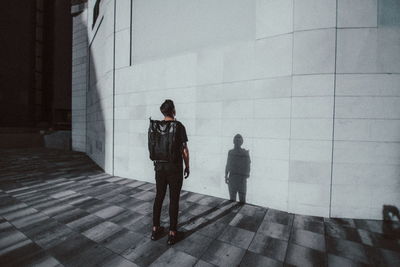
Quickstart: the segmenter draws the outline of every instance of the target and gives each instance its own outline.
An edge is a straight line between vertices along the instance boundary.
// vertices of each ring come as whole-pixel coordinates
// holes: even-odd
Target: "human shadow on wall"
[[[400,238],[400,216],[399,209],[396,207],[392,205],[384,205],[382,210],[383,222],[382,226],[382,230],[385,235],[390,238]]]
[[[242,146],[244,141],[242,136],[240,134],[236,134],[233,139],[234,148],[229,151],[225,170],[225,182],[228,186],[229,195],[231,201],[236,201],[237,195],[240,203],[246,203],[247,185],[247,180],[250,175],[250,164],[251,162],[249,154],[249,150],[243,149]]]

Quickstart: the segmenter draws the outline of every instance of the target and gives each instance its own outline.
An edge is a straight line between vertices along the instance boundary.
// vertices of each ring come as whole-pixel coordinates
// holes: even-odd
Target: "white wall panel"
[[[384,203],[399,206],[400,134],[400,32],[393,7],[385,1],[303,0],[231,0],[215,1],[175,0],[171,1],[151,0],[134,0],[132,42],[130,48],[130,0],[124,0],[116,4],[118,17],[114,26],[114,0],[102,1],[100,16],[102,23],[89,30],[88,36],[93,42],[91,46],[91,79],[86,101],[82,101],[84,86],[84,75],[79,75],[80,67],[75,67],[73,115],[75,119],[75,144],[80,147],[87,138],[86,150],[89,156],[108,172],[112,172],[113,162],[115,174],[154,183],[153,163],[148,159],[147,142],[148,117],[161,119],[160,104],[167,98],[175,100],[178,121],[184,124],[188,134],[191,159],[191,177],[184,181],[184,189],[228,199],[228,188],[224,181],[225,169],[228,152],[233,148],[233,137],[237,134],[244,136],[243,148],[249,151],[251,161],[249,178],[247,182],[247,202],[272,208],[308,215],[380,219]],[[132,66],[128,63],[130,49],[134,52]],[[89,1],[89,22],[93,1]],[[84,52],[76,51],[75,60]],[[81,128],[87,124],[87,133]]]

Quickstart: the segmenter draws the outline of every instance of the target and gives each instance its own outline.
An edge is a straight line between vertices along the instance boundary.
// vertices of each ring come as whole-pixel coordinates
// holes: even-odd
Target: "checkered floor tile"
[[[1,150],[0,171],[0,266],[198,266],[400,266],[400,223],[368,220],[338,219],[297,215],[247,204],[243,205],[222,199],[185,191],[181,195],[179,222],[180,241],[173,246],[166,246],[166,236],[156,241],[150,241],[152,217],[152,202],[155,195],[155,184],[109,175],[105,173],[83,153],[37,148],[33,149]],[[168,198],[166,198],[162,213],[163,225],[168,226]]]

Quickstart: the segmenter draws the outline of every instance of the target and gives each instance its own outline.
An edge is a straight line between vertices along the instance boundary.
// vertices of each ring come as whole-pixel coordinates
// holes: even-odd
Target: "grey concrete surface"
[[[179,218],[180,241],[171,247],[166,244],[166,235],[157,241],[150,240],[152,204],[155,188],[154,184],[106,174],[83,153],[42,148],[1,150],[0,168],[0,261],[3,266],[203,266],[400,266],[400,222],[386,222],[375,220],[339,219],[299,215],[247,204],[242,204],[182,190]],[[162,225],[168,226],[168,201],[166,197],[162,214]]]

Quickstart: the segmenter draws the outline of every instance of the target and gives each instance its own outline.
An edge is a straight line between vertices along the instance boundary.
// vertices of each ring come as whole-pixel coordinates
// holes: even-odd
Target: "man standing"
[[[149,137],[149,147],[150,157],[154,163],[156,186],[156,195],[153,208],[153,226],[151,239],[156,240],[161,236],[164,228],[160,226],[160,218],[162,205],[168,185],[170,200],[169,210],[170,224],[167,244],[171,245],[176,242],[178,214],[179,210],[179,203],[180,193],[184,176],[185,180],[189,175],[189,152],[187,144],[188,139],[184,125],[175,119],[176,112],[173,101],[168,99],[160,106],[160,110],[164,116],[164,120],[158,121],[154,120],[150,120]],[[185,164],[185,168],[183,168],[183,160]]]

